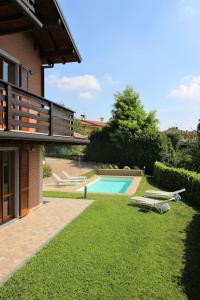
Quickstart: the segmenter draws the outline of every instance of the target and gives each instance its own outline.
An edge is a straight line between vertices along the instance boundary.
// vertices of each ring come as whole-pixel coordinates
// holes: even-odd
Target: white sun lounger
[[[162,191],[161,189],[161,191],[151,190],[146,190],[144,196],[147,197],[162,197],[173,198],[173,200],[177,201],[181,199],[181,196],[179,194],[185,191],[185,189],[180,189],[182,190],[178,190],[173,192]]]
[[[57,185],[74,185],[78,183],[78,182],[77,180],[69,179],[64,179],[60,178],[57,174],[53,173],[52,176],[56,182]]]
[[[66,178],[67,179],[71,179],[79,181],[85,181],[86,180],[86,176],[70,176],[66,171],[62,171],[62,172]]]
[[[129,204],[138,206],[145,210],[156,210],[161,214],[169,210],[170,208],[168,201],[171,201],[175,199],[171,198],[165,201],[163,200],[159,200],[143,197],[136,196],[131,198]]]

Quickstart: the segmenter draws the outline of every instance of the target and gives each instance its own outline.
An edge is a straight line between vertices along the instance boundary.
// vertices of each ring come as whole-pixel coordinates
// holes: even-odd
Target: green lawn
[[[5,284],[0,290],[0,299],[63,299],[98,300],[166,299],[199,299],[200,283],[200,216],[197,210],[182,202],[173,202],[171,211],[163,215],[152,212],[146,213],[135,207],[128,206],[127,196],[89,195],[96,200],[82,215],[68,226],[41,251],[37,256],[32,259]],[[143,181],[137,193],[141,196],[146,188],[152,188],[153,183],[151,178],[147,177]],[[75,197],[75,194],[55,193],[54,196],[66,196]],[[45,192],[45,196],[50,196],[51,192]]]

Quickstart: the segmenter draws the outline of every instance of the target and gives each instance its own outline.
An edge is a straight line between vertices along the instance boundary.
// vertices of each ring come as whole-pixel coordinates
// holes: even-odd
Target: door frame
[[[15,171],[14,178],[15,182],[14,189],[15,193],[14,198],[15,198],[14,209],[14,214],[13,218],[19,218],[19,148],[15,147],[0,147],[0,152],[5,152],[10,151],[15,152]],[[6,224],[4,223],[3,223],[1,224]]]
[[[19,217],[21,218],[25,216],[29,213],[29,150],[27,149],[21,149],[20,153],[19,154],[19,169],[20,167],[19,174]],[[21,161],[23,157],[22,153],[24,152],[22,151],[26,152],[27,156],[27,173],[28,171],[27,178],[27,187],[23,188],[23,190],[24,188],[26,193],[27,191],[27,207],[24,208],[23,205],[24,203],[22,199],[23,199],[23,193],[21,184],[22,176],[21,178],[22,172],[22,166]]]

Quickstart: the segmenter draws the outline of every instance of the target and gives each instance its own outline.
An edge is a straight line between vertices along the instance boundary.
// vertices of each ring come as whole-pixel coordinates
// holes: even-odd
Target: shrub
[[[108,167],[109,169],[113,169],[113,165],[111,164],[109,164]]]
[[[119,167],[115,164],[113,164],[113,169],[119,169]]]
[[[43,178],[46,178],[51,177],[52,173],[52,169],[50,165],[48,164],[44,164],[43,167]]]
[[[124,166],[123,169],[128,170],[130,170],[130,167],[128,166]]]
[[[167,189],[172,190],[170,191],[177,190],[185,187],[186,191],[184,194],[184,198],[193,202],[200,204],[200,197],[199,199],[200,191],[200,174],[195,172],[192,172],[182,168],[179,168],[169,167],[159,162],[156,162],[154,168],[154,177],[156,182],[160,185]]]

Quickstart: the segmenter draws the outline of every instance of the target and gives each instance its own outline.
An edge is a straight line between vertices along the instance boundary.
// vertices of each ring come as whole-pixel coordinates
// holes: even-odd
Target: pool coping
[[[48,185],[44,184],[43,187],[43,191],[55,191],[62,192],[83,193],[83,191],[80,191],[81,188],[89,184],[99,178],[102,177],[102,175],[97,175],[95,174],[84,182],[77,183],[76,185],[69,185],[65,186],[53,184],[52,182],[51,186],[49,183]],[[140,183],[143,176],[115,176],[118,177],[130,177],[134,178],[134,182],[130,185],[125,193],[108,193],[102,192],[104,193],[98,192],[100,193],[95,193],[89,192],[92,194],[98,194],[103,195],[101,194],[116,195],[133,195],[136,191]],[[110,175],[103,175],[103,176],[107,176],[110,177]]]
[[[83,192],[84,185],[85,186],[89,186],[99,180],[100,178],[105,177],[109,177],[126,178],[131,178],[133,181],[128,187],[126,191],[124,193],[110,192],[94,192],[88,191],[88,193],[93,194],[101,194],[116,195],[114,194],[121,195],[131,195],[135,193],[141,181],[142,177],[143,176],[126,176],[102,175],[96,175],[95,178],[92,177],[93,180],[91,180],[77,189],[77,192]]]

